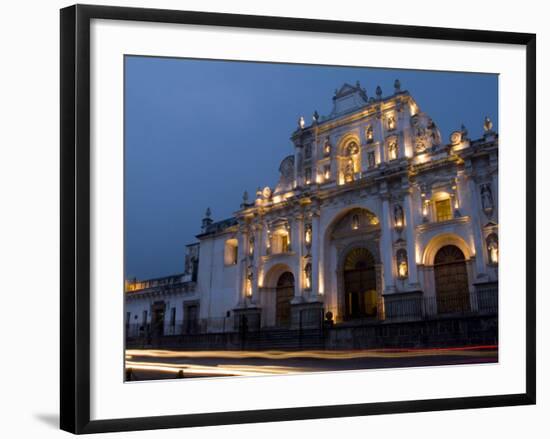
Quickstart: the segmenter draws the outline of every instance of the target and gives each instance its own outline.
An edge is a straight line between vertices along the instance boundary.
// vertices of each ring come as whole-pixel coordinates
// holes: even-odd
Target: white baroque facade
[[[476,313],[487,307],[487,300],[495,300],[498,286],[498,138],[489,119],[485,118],[483,138],[472,140],[464,127],[451,134],[449,143],[443,142],[438,127],[428,115],[422,112],[412,96],[395,81],[394,92],[385,98],[379,86],[373,98],[359,85],[345,84],[334,93],[332,112],[324,118],[315,113],[309,126],[302,117],[291,139],[294,145],[294,154],[284,158],[280,165],[280,177],[276,186],[258,190],[253,201],[245,193],[241,206],[230,219],[214,222],[208,209],[197,244],[190,246],[196,274],[192,290],[169,299],[177,308],[175,319],[185,325],[187,302],[196,305],[193,316],[201,330],[212,332],[235,330],[245,320],[248,329],[280,327],[303,328],[319,326],[324,318],[335,324],[433,316],[463,312]],[[148,309],[151,322],[155,300],[151,298],[136,299],[139,289],[126,294],[130,321]],[[167,300],[160,289],[158,303]],[[194,270],[186,266],[187,275]]]

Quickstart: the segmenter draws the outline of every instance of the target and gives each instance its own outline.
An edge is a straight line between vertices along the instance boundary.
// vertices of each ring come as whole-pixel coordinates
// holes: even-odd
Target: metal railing
[[[125,328],[127,338],[137,338],[150,339],[161,336],[172,336],[198,334],[212,333],[233,332],[236,330],[234,326],[234,317],[209,318],[198,319],[196,320],[169,322],[160,322],[156,324],[149,322],[146,324],[135,323],[127,324]]]
[[[385,320],[414,320],[446,316],[460,316],[482,314],[496,314],[498,311],[498,285],[491,284],[476,289],[474,292],[459,295],[440,297],[396,297],[386,296],[384,302]]]

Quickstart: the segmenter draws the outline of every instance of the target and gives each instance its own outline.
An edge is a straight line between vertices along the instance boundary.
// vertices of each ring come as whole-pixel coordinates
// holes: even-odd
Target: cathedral
[[[482,138],[472,140],[464,126],[451,134],[448,142],[443,140],[435,120],[421,110],[412,95],[395,80],[393,93],[385,97],[378,86],[373,97],[359,84],[345,84],[334,92],[332,110],[326,117],[314,112],[310,123],[301,117],[291,137],[295,152],[281,160],[277,185],[260,187],[252,197],[245,193],[232,218],[215,221],[208,208],[195,243],[188,245],[184,273],[158,279],[126,281],[125,304],[127,334],[152,330],[161,335],[239,331],[245,325],[247,332],[277,328],[298,329],[406,321],[495,311],[498,292],[498,137],[489,118],[484,118]]]

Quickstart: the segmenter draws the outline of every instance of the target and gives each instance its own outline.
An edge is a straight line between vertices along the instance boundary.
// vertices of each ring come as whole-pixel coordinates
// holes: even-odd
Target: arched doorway
[[[372,254],[366,248],[355,248],[350,251],[345,258],[344,267],[344,281],[345,309],[344,320],[359,318],[372,317],[376,317],[377,313],[377,302],[376,279],[375,260]]]
[[[290,272],[283,272],[280,276],[277,282],[276,291],[276,326],[290,326],[291,308],[290,303],[294,295],[294,275]]]
[[[437,252],[434,259],[434,267],[437,307],[438,313],[451,313],[468,311],[470,306],[468,280],[468,276],[465,257],[463,252],[456,245],[447,245],[440,248]]]

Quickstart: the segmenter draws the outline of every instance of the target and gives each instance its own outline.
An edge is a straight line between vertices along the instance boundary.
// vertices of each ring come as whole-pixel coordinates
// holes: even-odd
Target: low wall
[[[496,315],[488,316],[470,316],[450,317],[418,321],[400,322],[383,321],[357,324],[340,324],[329,328],[299,331],[265,330],[244,334],[240,332],[212,333],[164,336],[153,338],[128,338],[126,348],[158,348],[188,350],[232,350],[247,349],[251,350],[272,349],[327,349],[331,350],[346,349],[403,348],[445,347],[475,345],[494,345],[498,343],[498,319]]]
[[[358,326],[345,326],[341,325],[333,328],[326,334],[325,349],[355,349],[445,347],[472,345],[493,345],[498,343],[498,320],[496,316],[475,316],[438,319],[409,322],[385,322],[369,324]]]

